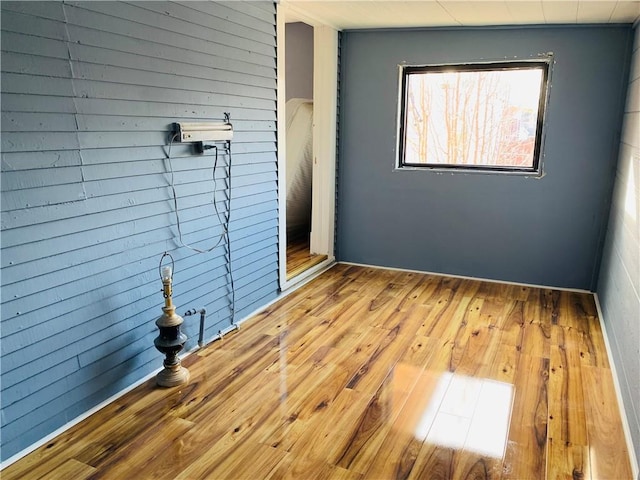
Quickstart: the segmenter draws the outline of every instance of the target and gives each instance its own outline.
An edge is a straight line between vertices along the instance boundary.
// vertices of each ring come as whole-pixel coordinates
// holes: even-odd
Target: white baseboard
[[[640,480],[638,459],[636,455],[626,412],[621,393],[621,390],[608,336],[604,321],[604,317],[598,295],[594,292],[594,297],[601,329],[602,330],[611,371],[613,376],[614,386],[622,421],[623,429],[631,463],[632,473],[632,477]]]
[[[294,290],[305,284],[312,279],[316,277],[336,264],[335,257],[329,257],[318,264],[302,272],[291,279],[281,282],[281,290],[284,292],[289,293]]]
[[[358,266],[369,268],[374,268],[407,272],[432,275],[442,277],[447,277],[486,282],[521,286],[535,288],[550,289],[562,291],[566,291],[580,293],[594,293],[588,290],[563,287],[558,287],[517,282],[492,279],[479,277],[475,277],[444,273],[394,267],[389,267],[376,265],[364,264],[352,262],[338,261],[339,264]]]
[[[46,436],[0,463],[0,471],[19,460],[38,448],[48,443],[56,437],[92,415],[137,387],[155,376],[163,367],[158,368],[97,405],[73,419]],[[336,262],[324,262],[311,272],[304,272],[305,275],[292,285],[285,291],[279,293],[274,299],[263,305],[246,315],[234,325],[222,330],[220,334],[215,335],[206,341],[203,347],[196,346],[179,357],[182,359],[199,350],[220,339],[230,331],[236,328],[247,320],[303,286],[334,265]]]

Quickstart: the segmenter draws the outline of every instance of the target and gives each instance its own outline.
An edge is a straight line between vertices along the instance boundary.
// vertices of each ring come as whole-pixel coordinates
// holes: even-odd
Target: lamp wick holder
[[[181,316],[175,313],[176,309],[172,301],[172,291],[173,259],[169,253],[165,252],[160,261],[160,275],[163,286],[162,290],[165,302],[162,308],[163,313],[155,322],[159,330],[159,335],[154,341],[155,347],[165,355],[164,368],[156,375],[156,383],[163,387],[173,387],[189,382],[189,371],[182,366],[178,354],[183,349],[187,339],[186,335],[182,333],[180,328],[184,320]],[[171,261],[171,267],[167,266],[163,267],[162,263],[165,257],[169,257]]]

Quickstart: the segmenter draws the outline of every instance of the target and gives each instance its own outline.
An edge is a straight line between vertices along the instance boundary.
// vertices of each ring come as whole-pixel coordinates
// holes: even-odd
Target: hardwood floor
[[[142,479],[519,479],[631,479],[630,465],[603,339],[592,295],[343,265],[338,265],[247,322],[238,331],[188,357],[184,363],[191,371],[191,382],[183,388],[161,389],[147,382],[1,472],[3,479],[119,478]]]
[[[327,255],[310,254],[310,244],[308,236],[306,238],[302,237],[288,240],[287,247],[287,280],[291,279],[310,268],[320,263],[326,259]]]

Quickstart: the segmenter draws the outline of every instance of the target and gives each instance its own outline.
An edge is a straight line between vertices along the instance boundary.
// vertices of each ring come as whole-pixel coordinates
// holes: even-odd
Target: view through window
[[[540,166],[539,160],[549,61],[530,61],[438,66],[402,66],[399,166],[537,172]]]

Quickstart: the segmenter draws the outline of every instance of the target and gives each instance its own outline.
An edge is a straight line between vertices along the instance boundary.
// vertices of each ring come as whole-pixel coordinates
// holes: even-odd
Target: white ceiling
[[[630,23],[637,23],[640,19],[640,1],[623,0],[585,1],[540,0],[536,1],[521,0],[501,1],[470,0],[464,1],[440,0],[415,0],[411,1],[395,0],[380,1],[376,0],[280,0],[280,4],[284,7],[286,22],[302,21],[312,24],[325,24],[340,30],[349,29],[407,27],[462,26],[536,24]]]

